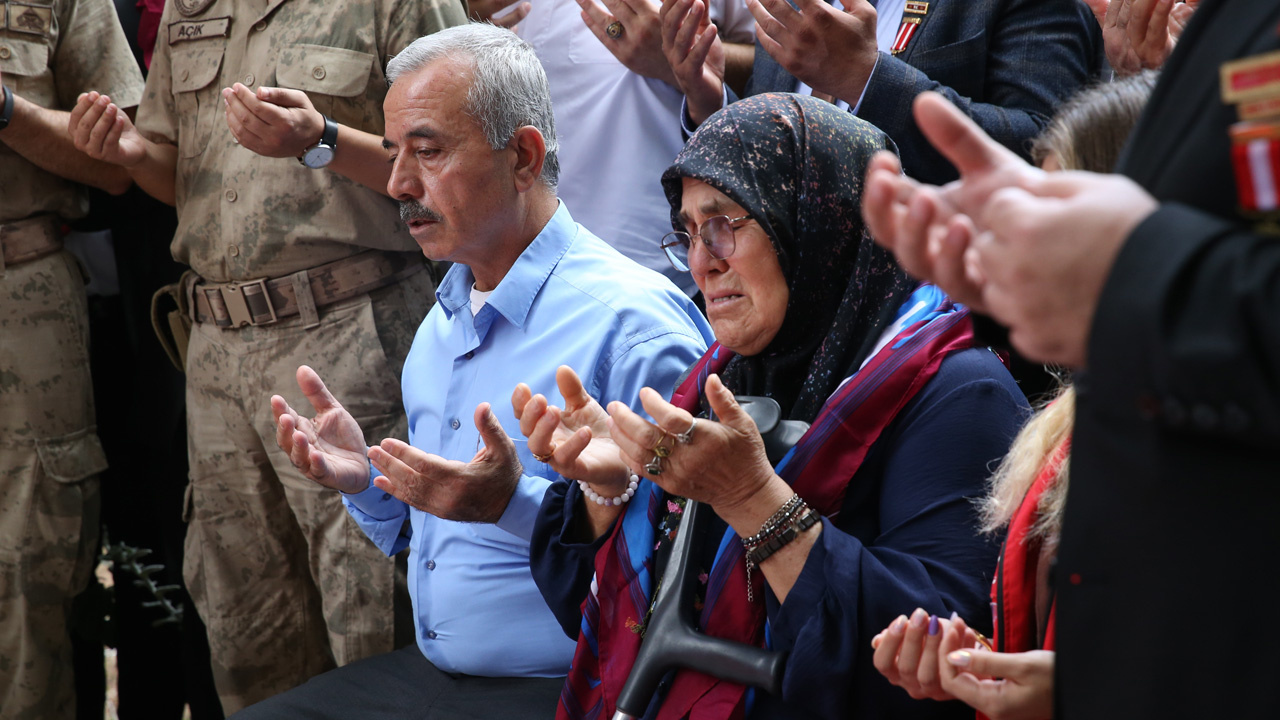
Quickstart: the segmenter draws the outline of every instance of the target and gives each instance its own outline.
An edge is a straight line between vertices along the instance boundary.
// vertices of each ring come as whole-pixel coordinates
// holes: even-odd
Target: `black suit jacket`
[[[1080,376],[1072,477],[1057,567],[1059,718],[1274,718],[1280,716],[1280,699],[1274,690],[1280,670],[1270,603],[1280,582],[1280,302],[1280,238],[1263,234],[1238,213],[1227,131],[1237,114],[1219,98],[1219,69],[1224,61],[1280,49],[1280,3],[1251,0],[1205,0],[1169,62],[1118,169],[1138,181],[1164,204],[1127,239],[1103,291],[1090,339],[1088,372]]]
[[[1031,139],[1038,135],[1058,106],[1098,72],[1101,38],[1095,18],[1080,0],[930,0],[929,9],[907,48],[898,56],[882,52],[857,114],[885,131],[898,146],[906,174],[928,183],[944,183],[958,177],[953,167],[921,136],[910,113],[915,96],[929,89],[940,92],[969,115],[993,138],[1026,157]],[[745,90],[747,95],[769,92],[795,92],[798,82],[757,43],[752,75]]]

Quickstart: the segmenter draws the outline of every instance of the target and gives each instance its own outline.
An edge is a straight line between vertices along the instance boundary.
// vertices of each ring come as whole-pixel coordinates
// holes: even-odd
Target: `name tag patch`
[[[1226,63],[1220,67],[1222,98],[1225,103],[1232,104],[1257,101],[1280,96],[1280,50]]]
[[[8,29],[22,33],[46,36],[51,33],[53,13],[52,7],[13,3],[8,4],[7,23]]]
[[[169,33],[169,44],[171,45],[181,42],[214,37],[226,37],[229,33],[230,17],[191,21],[179,21],[171,23],[168,27]]]
[[[199,14],[205,11],[216,0],[173,0],[179,13],[185,17],[191,17]]]
[[[1229,128],[1232,150],[1231,159],[1235,176],[1238,206],[1242,214],[1258,221],[1255,227],[1262,232],[1280,235],[1280,50],[1223,63],[1220,69],[1221,92],[1224,103],[1235,104],[1239,120]]]

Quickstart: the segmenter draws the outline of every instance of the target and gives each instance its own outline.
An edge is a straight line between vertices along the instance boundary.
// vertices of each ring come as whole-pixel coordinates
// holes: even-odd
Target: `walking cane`
[[[699,583],[693,558],[699,553],[694,541],[712,518],[712,511],[688,499],[670,556],[657,591],[658,597],[636,660],[618,699],[613,720],[635,720],[643,715],[664,676],[673,669],[683,667],[741,684],[760,687],[775,695],[780,691],[785,654],[705,635],[695,630],[696,620],[694,609],[695,592]],[[764,438],[769,462],[775,466],[808,429],[808,423],[781,420],[780,406],[770,398],[742,396],[736,399],[756,423]]]

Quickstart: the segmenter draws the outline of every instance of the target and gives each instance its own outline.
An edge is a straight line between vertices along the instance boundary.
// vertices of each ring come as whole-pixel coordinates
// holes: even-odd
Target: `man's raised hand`
[[[465,522],[498,522],[510,501],[522,473],[522,466],[513,443],[490,408],[489,403],[480,403],[473,418],[484,445],[469,463],[447,460],[395,439],[386,439],[368,451],[368,458],[383,476],[374,479],[376,486],[413,507],[444,519]]]
[[[362,431],[355,420],[330,393],[317,373],[306,365],[298,367],[296,377],[300,388],[317,413],[312,419],[301,416],[279,395],[272,396],[271,405],[277,428],[276,439],[279,446],[302,473],[323,486],[347,493],[355,493],[367,489],[370,475],[366,456],[367,448]]]
[[[94,159],[126,167],[135,166],[146,157],[146,141],[137,130],[124,111],[114,104],[109,97],[96,92],[82,93],[70,114],[68,122],[68,131],[77,149]]]
[[[660,12],[663,52],[675,78],[677,87],[685,94],[690,117],[696,125],[721,108],[723,102],[725,70],[725,52],[716,28],[710,21],[707,6],[707,0],[664,0]]]
[[[983,279],[969,248],[975,234],[974,221],[993,192],[1006,187],[1027,187],[1045,175],[988,136],[970,119],[938,93],[926,92],[917,97],[913,107],[917,123],[924,135],[958,170],[962,178],[942,187],[921,184],[903,175],[896,156],[882,151],[869,163],[862,213],[876,241],[896,254],[901,265],[913,276],[936,283],[954,299],[983,311]]]
[[[222,90],[225,119],[236,141],[243,147],[266,157],[281,158],[297,157],[320,139],[325,128],[324,116],[316,110],[306,94],[298,90],[263,86],[253,91],[239,82]]]

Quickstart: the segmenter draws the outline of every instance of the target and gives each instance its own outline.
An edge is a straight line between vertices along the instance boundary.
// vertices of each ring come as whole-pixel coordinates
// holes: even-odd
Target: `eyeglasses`
[[[701,225],[700,233],[692,236],[686,232],[676,231],[663,236],[661,246],[671,264],[679,271],[686,272],[690,271],[689,258],[690,247],[695,239],[700,240],[712,257],[722,260],[729,258],[734,253],[736,246],[735,237],[736,223],[751,219],[750,215],[734,218],[723,215],[706,219]]]

